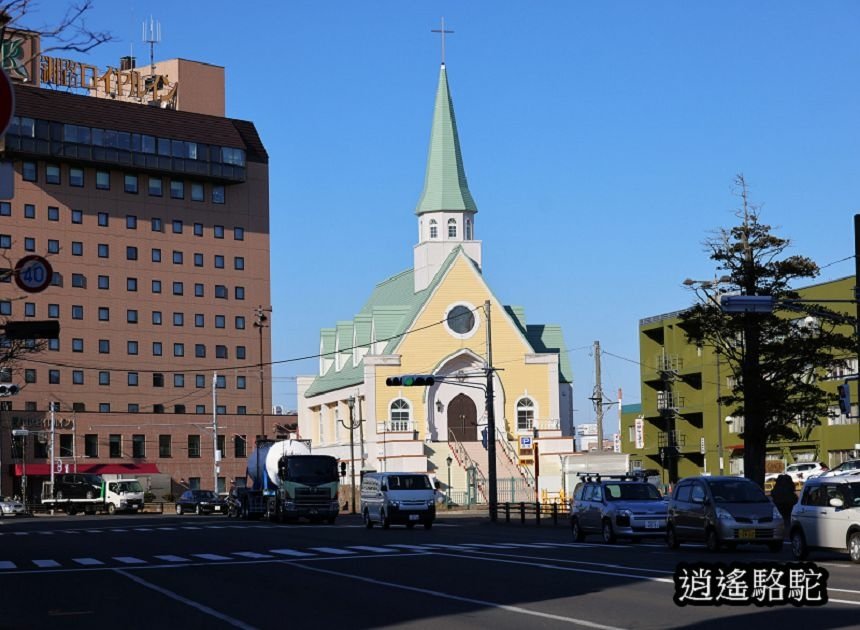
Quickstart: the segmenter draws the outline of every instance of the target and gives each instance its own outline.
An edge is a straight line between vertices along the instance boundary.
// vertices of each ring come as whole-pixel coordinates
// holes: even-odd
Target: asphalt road
[[[492,524],[484,517],[442,515],[432,530],[418,528],[364,529],[357,517],[340,517],[335,525],[283,525],[229,520],[221,516],[63,516],[0,520],[0,627],[28,628],[65,627],[151,628],[155,627],[326,628],[422,627],[515,629],[572,626],[596,628],[748,628],[768,626],[831,628],[860,627],[860,568],[839,554],[819,554],[810,559],[829,571],[829,603],[824,607],[678,606],[673,602],[673,574],[678,562],[730,562],[791,561],[788,548],[778,555],[756,546],[716,556],[695,545],[671,551],[658,541],[604,545],[595,538],[575,544],[566,525]]]

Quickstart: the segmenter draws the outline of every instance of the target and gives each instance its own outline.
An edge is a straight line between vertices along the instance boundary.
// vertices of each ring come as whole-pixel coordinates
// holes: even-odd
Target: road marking
[[[860,602],[848,600],[845,600],[829,598],[827,603],[838,603],[857,606],[860,606]]]
[[[274,556],[267,554],[258,553],[256,552],[245,551],[243,552],[233,552],[233,555],[235,555],[253,559],[264,559],[271,558]]]
[[[187,530],[200,530],[201,528],[202,527],[192,526],[183,526],[182,529]]]
[[[125,556],[121,556],[119,557],[114,557],[114,559],[119,561],[125,564],[146,564],[146,561],[135,557]]]
[[[848,593],[860,594],[860,590],[845,589],[835,588],[828,586],[827,591],[828,589],[828,592],[832,591]]]
[[[308,557],[316,555],[316,554],[290,549],[271,549],[270,552],[276,554],[295,557]]]
[[[207,560],[217,561],[230,560],[230,558],[226,556],[215,554],[203,553],[205,554],[191,554],[192,556]]]
[[[411,545],[407,544],[392,544],[388,547],[403,548],[408,549],[413,551],[428,552],[433,551],[433,548],[428,546]]]
[[[126,572],[122,570],[116,570],[116,572],[141,585],[151,589],[174,600],[185,604],[235,627],[245,630],[254,630],[253,626],[213,609],[205,605],[177,594],[169,590],[156,585],[144,580],[138,576]]]
[[[472,543],[466,543],[462,546],[467,547],[474,547],[496,549],[513,549],[517,547],[505,544],[494,544]]]
[[[0,570],[4,570],[13,569],[17,568],[14,562],[10,561],[0,561]]]
[[[134,528],[134,531],[141,532],[150,532],[154,530],[151,528]]]
[[[377,553],[397,553],[396,550],[382,547],[366,546],[349,546],[349,549],[352,549]]]
[[[104,563],[100,561],[93,558],[73,558],[72,560],[77,563],[84,566],[92,566],[103,565]]]
[[[54,532],[52,531],[39,531],[38,533],[41,535],[54,535]]]
[[[329,547],[315,547],[309,549],[323,553],[335,555],[350,555],[356,552],[344,549]]]
[[[29,532],[14,532],[14,535],[20,536],[24,536],[28,535]]]
[[[450,594],[444,592],[398,584],[352,574],[329,570],[305,564],[294,563],[293,566],[310,571],[357,580],[362,582],[415,592],[431,596],[483,606],[551,620],[560,621],[602,630],[620,630],[619,628],[575,618],[529,610],[524,608]]]
[[[61,566],[57,561],[48,559],[43,560],[33,560],[33,562],[37,567],[44,568],[55,568]]]
[[[159,527],[158,530],[163,531],[174,531],[178,528],[172,527]]]
[[[190,562],[190,560],[186,558],[173,555],[156,555],[155,557],[162,560],[169,562]]]
[[[113,528],[109,531],[116,532],[126,532],[129,530],[122,528]]]
[[[551,558],[536,556],[519,555],[479,551],[477,552],[488,556],[516,558],[533,561],[545,561],[569,564],[577,564],[617,569],[654,573],[661,575],[668,575],[670,571],[665,570],[642,568],[626,565],[614,564],[602,562],[594,562],[564,559],[555,557]]]

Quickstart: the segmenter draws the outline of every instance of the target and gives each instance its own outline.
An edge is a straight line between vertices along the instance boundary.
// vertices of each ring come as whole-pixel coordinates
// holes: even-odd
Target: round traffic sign
[[[20,259],[15,265],[14,274],[15,281],[18,287],[23,290],[30,293],[37,293],[42,291],[50,285],[53,274],[52,268],[49,262],[44,258],[38,255],[29,255]]]
[[[5,70],[0,69],[0,99],[0,135],[4,134],[8,127],[14,112],[14,90],[10,79]]]

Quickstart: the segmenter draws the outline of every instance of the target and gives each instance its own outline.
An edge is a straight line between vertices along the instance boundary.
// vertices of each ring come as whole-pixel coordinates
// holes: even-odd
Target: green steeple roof
[[[477,208],[469,190],[463,165],[453,106],[449,91],[445,65],[442,63],[436,97],[424,188],[416,210],[416,214],[438,211],[466,211],[477,212]]]

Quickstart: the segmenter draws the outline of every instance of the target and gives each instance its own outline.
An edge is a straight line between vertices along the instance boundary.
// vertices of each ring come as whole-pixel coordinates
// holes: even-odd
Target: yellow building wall
[[[394,367],[378,367],[376,383],[376,418],[387,418],[389,400],[396,396],[396,389],[384,385],[387,377],[405,374],[432,374],[439,363],[463,349],[468,349],[480,357],[486,357],[486,324],[483,304],[488,299],[491,303],[491,315],[493,366],[504,370],[497,373],[502,383],[502,391],[495,391],[496,401],[504,400],[504,416],[509,434],[516,434],[516,400],[527,393],[537,406],[535,421],[550,418],[551,396],[557,396],[557,382],[551,383],[550,366],[542,364],[525,364],[525,355],[533,352],[523,335],[505,311],[501,303],[495,300],[483,279],[464,255],[460,255],[450,267],[446,276],[439,284],[410,329],[417,331],[406,334],[393,353],[401,355],[401,365]],[[478,331],[469,339],[460,339],[451,335],[442,321],[451,305],[468,301],[477,308],[475,315],[480,321]],[[411,403],[414,419],[428,418],[427,399],[428,388],[411,387],[402,389],[402,397]],[[425,427],[423,422],[416,422],[419,438],[424,439]],[[497,427],[502,428],[501,418],[497,418]],[[479,418],[484,411],[479,408]]]

